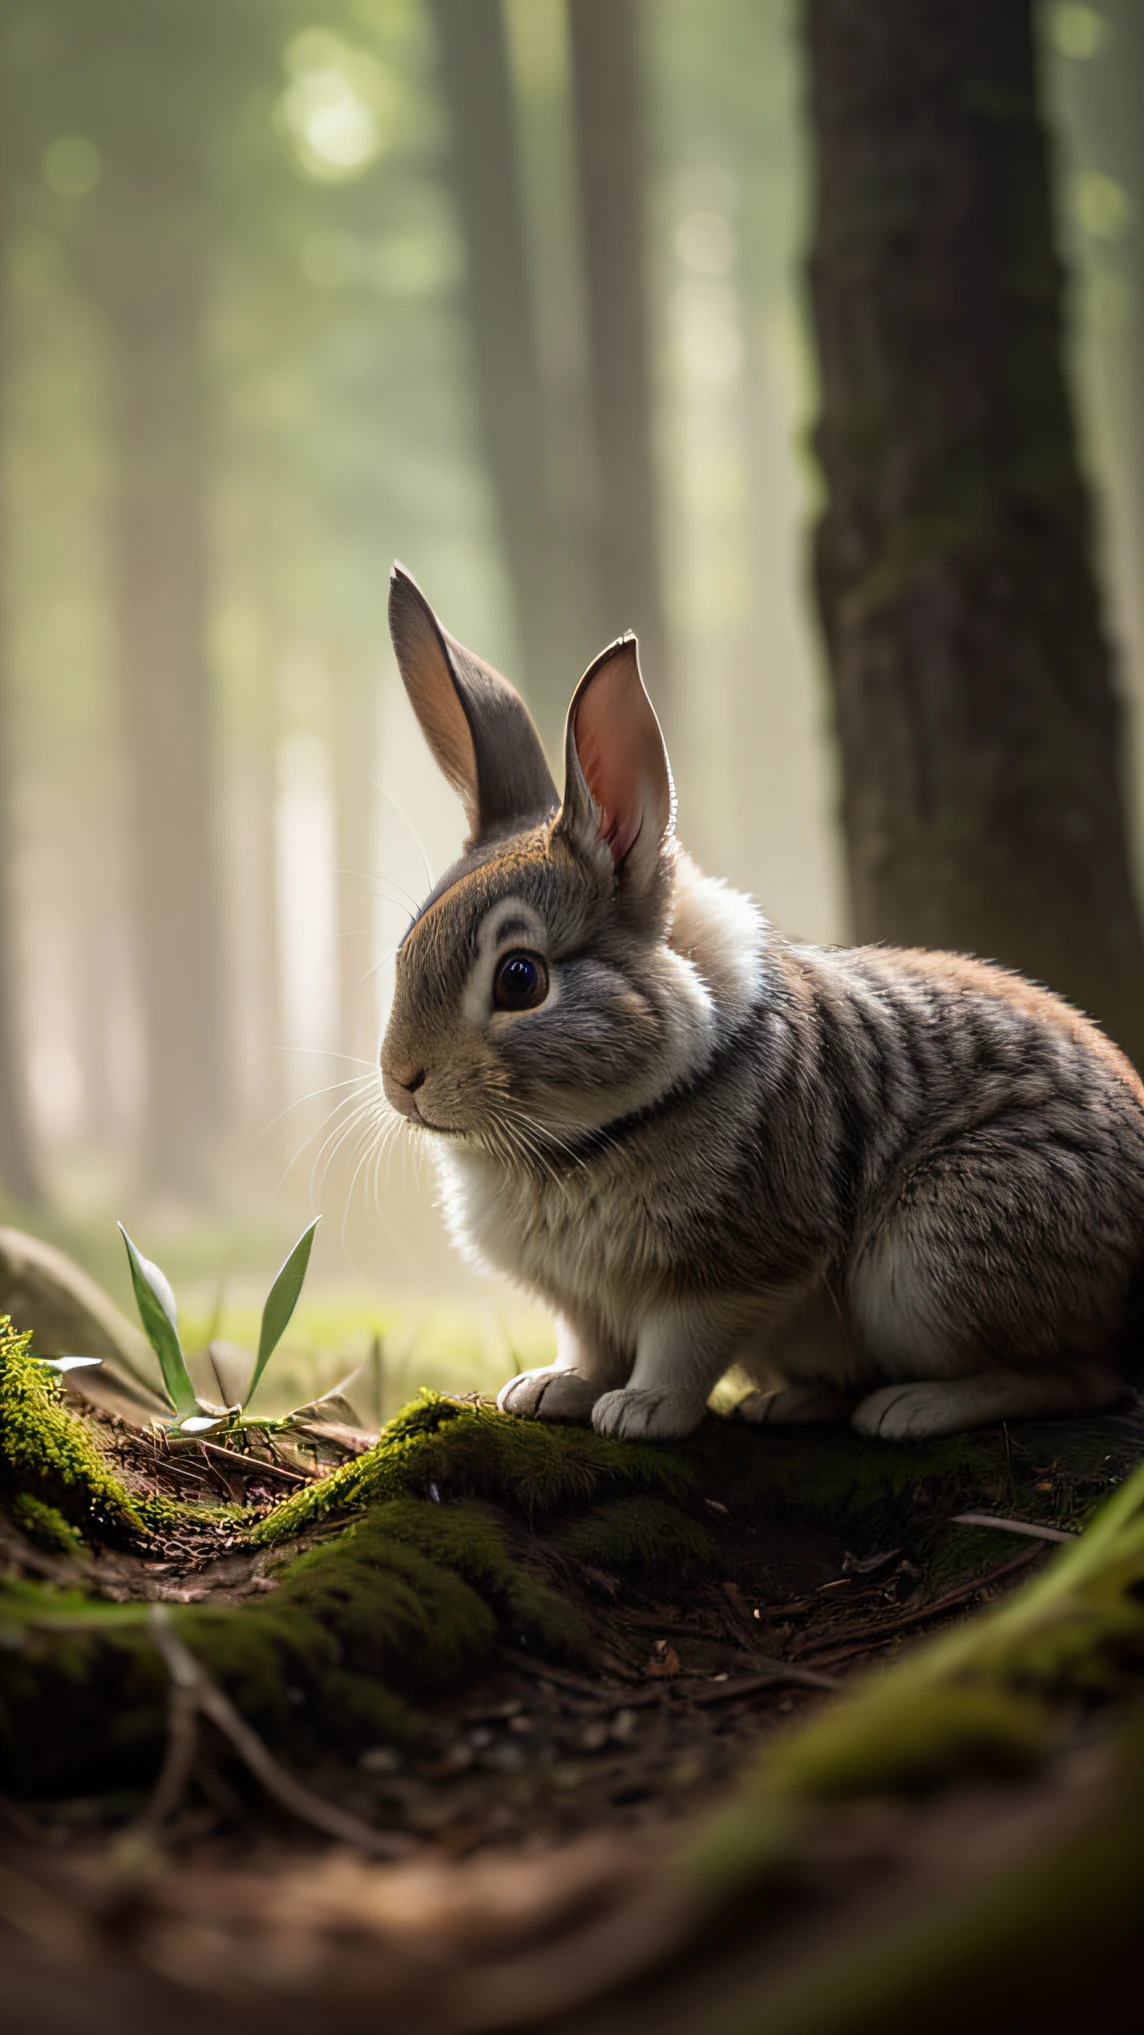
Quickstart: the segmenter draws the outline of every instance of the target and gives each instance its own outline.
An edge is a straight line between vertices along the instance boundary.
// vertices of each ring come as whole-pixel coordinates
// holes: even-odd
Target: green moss
[[[773,1777],[784,1787],[807,1799],[836,1798],[856,1793],[911,1792],[958,1770],[1000,1772],[1027,1771],[1036,1764],[1049,1739],[1046,1709],[1030,1697],[1019,1696],[1004,1687],[937,1685],[921,1689],[876,1684],[849,1703],[828,1713],[777,1758]]]
[[[242,1606],[186,1606],[174,1612],[181,1636],[257,1729],[305,1758],[332,1741],[350,1749],[380,1738],[402,1742],[426,1737],[428,1728],[410,1702],[443,1692],[480,1668],[498,1643],[542,1648],[547,1657],[585,1658],[590,1635],[578,1611],[530,1571],[500,1522],[482,1505],[463,1501],[447,1508],[408,1496],[374,1506],[328,1542],[282,1565],[274,1592]],[[155,1766],[165,1727],[165,1682],[146,1623],[148,1606],[111,1607],[28,1584],[9,1586],[0,1597],[0,1703],[9,1749],[7,1786],[80,1786],[87,1777],[130,1777]],[[66,1728],[82,1685],[87,1734]]]
[[[1094,1429],[1028,1431],[1019,1501],[1003,1439],[987,1435],[896,1450],[844,1433],[769,1435],[716,1419],[674,1449],[628,1445],[424,1394],[386,1429],[372,1451],[298,1494],[252,1528],[254,1542],[277,1548],[274,1591],[242,1605],[187,1605],[174,1612],[183,1638],[267,1739],[302,1758],[326,1745],[423,1737],[429,1729],[415,1705],[464,1682],[504,1643],[571,1660],[591,1660],[590,1635],[582,1612],[544,1578],[542,1549],[623,1574],[693,1577],[712,1570],[720,1545],[696,1507],[703,1491],[755,1526],[772,1518],[843,1532],[852,1546],[951,1548],[979,1567],[980,1538],[949,1526],[949,1515],[968,1506],[1040,1516],[1079,1511],[1108,1466],[1108,1436]],[[1051,1734],[1057,1696],[1101,1693],[1144,1648],[1144,1504],[1122,1495],[1077,1546],[1064,1551],[1048,1596],[1028,1591],[998,1612],[920,1652],[797,1735],[779,1741],[714,1850],[754,1862],[814,1803],[834,1794],[930,1785],[951,1763],[1008,1767],[1033,1759]],[[10,1785],[49,1788],[152,1774],[165,1734],[167,1683],[147,1627],[147,1606],[115,1607],[37,1585],[11,1584],[0,1595],[0,1714]],[[22,1518],[65,1534],[81,1524],[105,1539],[147,1530],[153,1503],[129,1494],[22,1337],[0,1343],[0,1452]],[[292,1559],[285,1544],[304,1530],[319,1544]],[[74,1732],[77,1690],[82,1689],[86,1731]],[[169,1517],[204,1510],[165,1505]],[[1027,1465],[1052,1462],[1049,1479]]]
[[[403,1495],[427,1496],[432,1486],[442,1500],[473,1496],[504,1503],[534,1519],[592,1501],[607,1491],[647,1491],[680,1498],[692,1487],[693,1474],[677,1456],[652,1446],[635,1446],[597,1436],[589,1430],[513,1419],[484,1407],[463,1406],[426,1393],[385,1428],[374,1449],[280,1506],[255,1531],[255,1540],[268,1545],[288,1540],[324,1520],[348,1515],[375,1503]]]
[[[13,1518],[20,1529],[35,1546],[48,1553],[73,1556],[84,1552],[83,1536],[64,1517],[58,1509],[45,1503],[27,1491],[18,1492],[12,1504]]]
[[[62,1390],[57,1377],[30,1353],[31,1335],[18,1335],[7,1321],[0,1322],[0,1470],[9,1486],[33,1487],[32,1496],[44,1494],[69,1518],[108,1532],[128,1526],[141,1533],[146,1529],[142,1512],[108,1464],[85,1423],[62,1404]]]
[[[719,1550],[716,1538],[703,1522],[651,1495],[615,1499],[584,1514],[556,1536],[556,1546],[577,1560],[622,1575],[634,1573],[651,1576],[668,1573],[683,1583],[710,1570]]]
[[[1004,1847],[998,1868],[986,1850],[968,1884],[962,1876],[879,1920],[877,1928],[844,1932],[827,1956],[809,1957],[703,2018],[703,2035],[916,2035],[961,2035],[967,2027],[1059,2029],[1109,2025],[1108,2005],[1133,1996],[1139,1955],[1140,1887],[1144,1880],[1144,1718],[1138,1709],[1116,1750],[1111,1786],[1089,1788],[1079,1830],[1071,1817],[1062,1832],[1051,1827],[1013,1863]]]
[[[110,1464],[85,1421],[66,1407],[59,1378],[31,1353],[31,1335],[14,1332],[7,1317],[0,1318],[0,1488],[16,1497],[22,1494],[56,1509],[68,1521],[109,1541],[143,1537],[195,1514],[200,1517],[228,1517],[227,1508],[191,1508],[165,1498],[132,1494]]]
[[[444,1507],[407,1499],[394,1501],[371,1516],[395,1542],[410,1544],[459,1573],[496,1612],[505,1637],[550,1656],[584,1659],[590,1653],[590,1632],[580,1609],[528,1570],[519,1553],[511,1550],[505,1528],[485,1506],[470,1502]]]

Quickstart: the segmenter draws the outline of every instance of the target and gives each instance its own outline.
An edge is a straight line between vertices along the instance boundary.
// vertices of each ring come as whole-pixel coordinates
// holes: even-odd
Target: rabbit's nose
[[[399,1086],[411,1094],[415,1093],[424,1083],[426,1076],[425,1068],[415,1069],[405,1066],[391,1069],[393,1081]]]

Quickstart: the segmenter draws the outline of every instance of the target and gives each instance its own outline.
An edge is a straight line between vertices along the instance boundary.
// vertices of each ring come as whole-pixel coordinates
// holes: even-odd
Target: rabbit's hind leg
[[[885,1386],[865,1397],[852,1414],[852,1424],[857,1433],[881,1439],[906,1440],[943,1436],[1006,1419],[1041,1417],[1102,1410],[1124,1396],[1125,1382],[1110,1368],[1087,1366],[1082,1369],[1033,1372],[999,1369],[954,1379]]]
[[[1026,1122],[997,1120],[987,1130],[967,1134],[913,1170],[862,1241],[846,1279],[848,1309],[866,1357],[865,1390],[851,1421],[858,1433],[898,1440],[945,1435],[999,1420],[1094,1411],[1116,1403],[1126,1389],[1112,1356],[1124,1333],[1128,1301],[1139,1251],[1140,1184],[1127,1169],[1116,1179],[1116,1150],[1075,1167],[1071,1193],[1061,1193],[1058,1152]]]
[[[735,1417],[757,1426],[777,1426],[842,1423],[849,1417],[853,1399],[832,1385],[808,1382],[781,1387],[775,1390],[755,1390],[746,1395],[734,1408]]]
[[[764,1326],[754,1344],[737,1352],[736,1367],[758,1388],[739,1401],[735,1409],[736,1417],[758,1426],[835,1424],[847,1421],[860,1394],[856,1388],[860,1370],[840,1305],[829,1282],[825,1278]]]

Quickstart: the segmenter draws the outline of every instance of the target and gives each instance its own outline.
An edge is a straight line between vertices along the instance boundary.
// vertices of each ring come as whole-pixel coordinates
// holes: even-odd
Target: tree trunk
[[[1129,870],[1120,770],[1121,719],[1090,566],[1090,523],[1061,356],[1061,270],[1054,250],[1045,136],[1038,115],[1030,0],[968,0],[956,8],[908,0],[806,0],[816,181],[810,284],[823,387],[817,444],[828,490],[814,555],[818,596],[835,688],[855,936],[973,950],[1028,971],[1094,1013],[1138,1061],[1144,1061],[1144,949]]]
[[[372,903],[377,889],[373,821],[376,792],[374,786],[377,749],[377,692],[372,673],[352,647],[342,652],[334,694],[337,704],[334,730],[338,852],[337,888],[338,908],[339,1051],[347,1060],[375,1058],[378,1044],[377,1002]],[[348,1063],[338,1071],[348,1077],[355,1071]]]
[[[13,842],[12,810],[13,765],[11,753],[5,607],[3,597],[4,538],[0,522],[0,1187],[17,1200],[31,1206],[41,1199],[41,1188],[32,1152],[26,1113],[25,1084],[20,1047],[18,976],[15,951],[12,890]],[[9,337],[8,312],[3,266],[7,251],[6,165],[0,164],[0,400],[6,390]]]
[[[18,1201],[31,1207],[41,1200],[41,1186],[33,1159],[26,1110],[26,1093],[19,1036],[19,984],[12,919],[12,842],[11,797],[12,770],[4,673],[0,663],[0,1187]]]
[[[1137,655],[1144,654],[1144,303],[1144,13],[1137,0],[1106,0],[1104,11],[1111,33],[1090,59],[1065,63],[1064,89],[1079,130],[1086,168],[1111,176],[1126,192],[1128,209],[1122,249],[1117,249],[1116,269],[1125,284],[1120,316],[1103,319],[1101,377],[1108,393],[1112,430],[1119,440],[1114,469],[1126,535],[1125,549],[1131,561],[1131,578],[1127,591]],[[1143,672],[1137,680],[1137,697],[1144,689]]]
[[[1114,38],[1109,60],[1111,76],[1111,142],[1114,170],[1126,187],[1131,209],[1126,247],[1128,294],[1126,325],[1122,346],[1129,441],[1126,459],[1127,501],[1135,568],[1134,581],[1138,623],[1144,639],[1144,14],[1137,0],[1114,0],[1109,9]]]
[[[605,632],[614,635],[630,625],[639,632],[644,673],[662,701],[669,682],[660,572],[653,451],[651,350],[645,255],[643,114],[636,9],[632,0],[569,0],[578,173],[586,274],[591,400],[597,469],[596,558]]]
[[[112,530],[117,657],[132,802],[130,815],[137,951],[148,1067],[144,1165],[150,1187],[194,1193],[205,1184],[207,1139],[219,1105],[221,1020],[217,962],[211,687],[206,655],[207,539],[205,408],[201,363],[202,287],[192,250],[170,243],[148,193],[139,191],[132,215],[136,226],[105,276],[104,302],[111,336],[116,485]]]
[[[450,166],[454,198],[467,254],[467,298],[478,422],[510,580],[523,668],[521,684],[550,732],[559,724],[577,669],[570,674],[561,537],[551,507],[546,475],[546,421],[530,291],[508,56],[501,0],[431,0],[441,82],[451,130]]]

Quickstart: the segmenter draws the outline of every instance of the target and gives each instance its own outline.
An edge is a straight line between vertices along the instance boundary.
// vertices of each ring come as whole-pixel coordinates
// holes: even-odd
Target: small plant
[[[273,1418],[249,1415],[251,1402],[295,1309],[306,1275],[318,1218],[307,1227],[290,1252],[274,1280],[262,1311],[259,1344],[242,1402],[228,1407],[214,1404],[199,1395],[190,1376],[179,1336],[177,1307],[171,1285],[159,1267],[141,1255],[122,1224],[118,1224],[126,1246],[134,1292],[143,1327],[158,1360],[170,1413],[163,1425],[168,1434],[194,1437],[222,1427],[232,1434],[252,1428],[273,1429],[289,1425],[296,1415]]]

